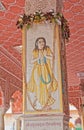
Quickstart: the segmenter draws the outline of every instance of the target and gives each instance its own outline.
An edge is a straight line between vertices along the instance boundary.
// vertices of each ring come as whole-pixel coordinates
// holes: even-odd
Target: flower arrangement
[[[67,40],[69,40],[70,34],[69,26],[67,21],[61,13],[57,13],[57,14],[53,11],[55,10],[51,10],[48,12],[44,13],[40,11],[38,11],[33,14],[28,15],[28,16],[25,14],[19,18],[19,19],[16,24],[18,28],[21,28],[22,29],[25,24],[28,29],[34,24],[32,23],[39,23],[46,22],[44,23],[48,22],[53,23],[53,22],[59,24],[61,26],[62,34],[63,38]]]

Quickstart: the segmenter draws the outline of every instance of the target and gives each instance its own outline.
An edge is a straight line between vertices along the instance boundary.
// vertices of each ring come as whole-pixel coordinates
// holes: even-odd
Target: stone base
[[[26,129],[31,130],[38,130],[36,129],[41,130],[68,130],[68,120],[66,120],[64,114],[52,114],[54,115],[50,114],[51,115],[45,114],[46,115],[41,114],[43,115],[23,115],[19,118],[20,122],[20,127],[19,125],[20,129],[21,130],[28,130]],[[67,119],[69,119],[68,117]]]

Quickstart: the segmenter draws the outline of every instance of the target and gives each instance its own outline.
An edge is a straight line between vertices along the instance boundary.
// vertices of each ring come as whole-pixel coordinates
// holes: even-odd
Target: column
[[[19,116],[16,120],[15,118],[15,130],[22,130],[21,119],[20,121]]]
[[[1,107],[0,110],[0,130],[4,130],[4,116],[5,112],[3,107]]]
[[[81,108],[81,114],[82,126],[82,130],[84,130],[84,72],[80,72],[78,73],[77,74],[78,78],[79,76],[81,90],[81,103],[80,108],[81,106],[80,110]]]

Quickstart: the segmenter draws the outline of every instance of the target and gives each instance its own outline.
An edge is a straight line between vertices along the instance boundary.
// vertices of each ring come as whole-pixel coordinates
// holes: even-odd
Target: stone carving
[[[30,1],[28,1],[26,0],[25,5],[25,11],[26,13],[29,12],[30,8],[31,8],[31,4]]]
[[[51,1],[53,0],[44,0],[46,1],[42,0],[36,0],[30,1],[32,0],[26,0],[25,3],[25,11],[26,15],[33,13],[39,10],[44,11],[42,12],[46,12],[50,10],[50,9],[54,9],[55,12],[56,10],[56,0]]]

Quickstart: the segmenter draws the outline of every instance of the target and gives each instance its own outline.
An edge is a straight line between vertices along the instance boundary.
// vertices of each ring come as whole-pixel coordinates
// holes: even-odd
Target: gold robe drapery
[[[56,90],[58,86],[57,80],[55,78],[53,72],[51,68],[51,62],[49,58],[45,57],[43,57],[43,59],[39,61],[39,60],[34,62],[34,63],[30,79],[28,83],[27,84],[27,91],[30,92],[35,93],[36,95],[36,97],[39,102],[42,106],[49,105],[53,104],[55,100],[54,99],[51,95],[52,92],[56,91]],[[35,50],[34,48],[33,53],[33,59],[38,59],[39,53],[40,53],[39,50]],[[44,56],[44,51],[46,52],[47,56],[51,56],[51,52],[52,53],[49,47],[45,48],[47,49],[44,49],[42,53],[43,53]]]

